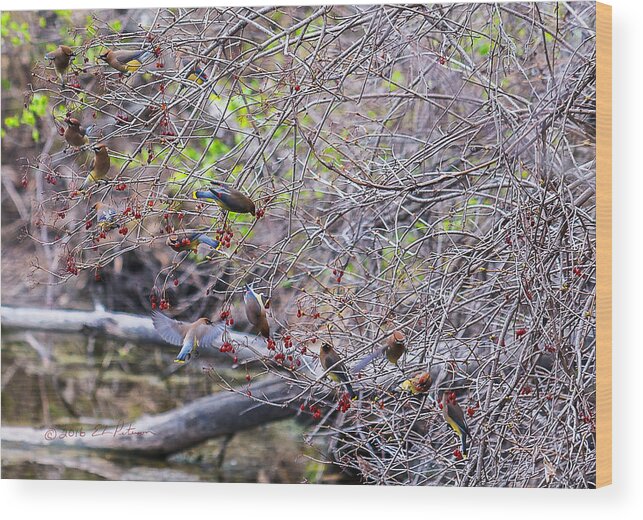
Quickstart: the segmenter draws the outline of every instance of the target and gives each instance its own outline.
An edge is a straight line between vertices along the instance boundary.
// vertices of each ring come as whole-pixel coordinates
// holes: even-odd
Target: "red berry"
[[[525,328],[521,328],[517,330],[516,331],[516,337],[520,337],[526,334],[527,333],[527,329]]]
[[[179,280],[177,279],[176,278],[173,282],[173,283],[175,287],[179,285]]]

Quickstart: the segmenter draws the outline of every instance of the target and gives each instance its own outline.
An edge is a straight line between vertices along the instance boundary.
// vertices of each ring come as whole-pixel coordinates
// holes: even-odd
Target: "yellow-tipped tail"
[[[400,385],[400,389],[407,392],[414,393],[415,393],[415,391],[412,383],[410,380],[406,380]]]

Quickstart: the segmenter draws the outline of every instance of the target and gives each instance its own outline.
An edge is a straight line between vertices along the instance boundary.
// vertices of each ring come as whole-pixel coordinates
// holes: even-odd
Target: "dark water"
[[[24,335],[2,336],[2,426],[55,427],[66,430],[81,428],[91,431],[96,424],[113,424],[132,421],[144,414],[156,414],[172,409],[185,402],[219,391],[217,384],[207,377],[195,363],[173,374],[167,372],[172,366],[172,353],[153,348],[78,337],[33,334],[27,342]],[[326,468],[312,461],[307,455],[316,456],[314,449],[304,443],[302,426],[293,419],[277,422],[239,433],[228,439],[218,438],[165,459],[153,459],[43,446],[36,447],[6,442],[2,445],[2,478],[49,479],[69,479],[242,482],[271,482],[290,483],[323,481]],[[232,383],[245,381],[245,370],[228,369],[225,376]]]

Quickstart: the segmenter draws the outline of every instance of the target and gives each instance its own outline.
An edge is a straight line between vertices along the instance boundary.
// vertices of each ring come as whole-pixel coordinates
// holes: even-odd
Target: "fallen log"
[[[23,445],[81,449],[118,451],[147,456],[164,456],[193,447],[211,438],[234,433],[295,415],[299,409],[285,403],[300,391],[280,378],[270,377],[251,386],[253,398],[237,392],[221,392],[195,400],[184,406],[158,415],[144,416],[131,423],[80,428],[58,429],[54,427],[42,429],[26,427],[3,426],[1,430],[2,443]],[[254,398],[268,401],[273,404],[264,403]]]
[[[176,346],[168,344],[157,334],[150,317],[110,311],[100,308],[90,311],[20,307],[1,305],[0,310],[0,321],[2,328],[8,330],[26,330],[65,334],[89,334],[108,339],[150,344],[154,344],[167,349],[177,350]],[[239,363],[246,363],[260,359],[268,354],[265,339],[255,335],[226,330],[225,334],[238,348],[236,353]],[[230,361],[230,356],[220,352],[218,348],[200,349],[200,356]]]

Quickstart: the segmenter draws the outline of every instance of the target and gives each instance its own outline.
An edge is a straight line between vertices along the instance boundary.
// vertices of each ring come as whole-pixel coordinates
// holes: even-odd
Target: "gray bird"
[[[140,49],[138,50],[110,50],[100,55],[99,58],[107,63],[116,70],[128,76],[137,71],[153,54],[151,50],[147,49]]]
[[[343,361],[339,355],[329,343],[322,343],[319,356],[321,365],[327,372],[327,376],[334,381],[344,385],[351,399],[356,398],[356,395],[351,385],[348,381],[349,379],[347,370]]]
[[[60,45],[57,49],[46,54],[44,58],[53,63],[54,67],[63,87],[65,86],[65,75],[72,61],[75,54],[71,48],[65,45]]]
[[[252,285],[246,285],[246,290],[244,294],[244,300],[246,315],[249,321],[258,329],[262,336],[268,339],[270,338],[270,328],[267,320],[265,304],[263,301],[263,295],[257,293],[253,290]]]
[[[212,181],[210,188],[198,190],[193,192],[193,199],[213,200],[223,209],[230,212],[241,213],[249,213],[254,216],[256,209],[255,203],[249,197],[238,190],[218,181]]]
[[[64,120],[68,125],[64,133],[64,138],[69,145],[78,148],[88,144],[90,134],[95,125],[90,125],[86,127],[81,126],[80,121],[75,118],[68,117]]]
[[[152,315],[152,319],[154,326],[161,337],[168,343],[182,347],[174,362],[182,364],[189,360],[194,353],[200,348],[212,348],[221,337],[225,327],[220,323],[215,324],[207,318],[202,317],[191,323],[183,322],[172,319],[157,311],[153,311]]]

